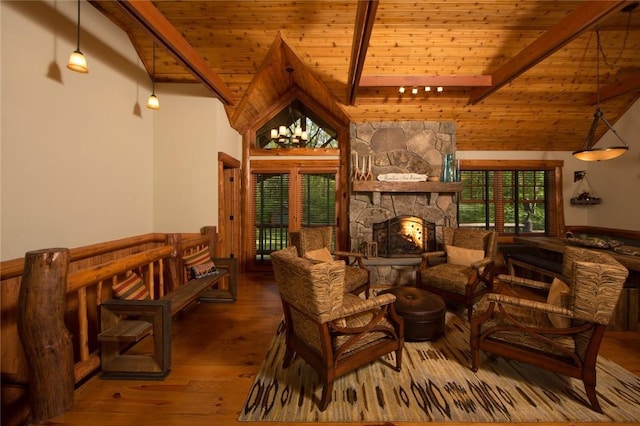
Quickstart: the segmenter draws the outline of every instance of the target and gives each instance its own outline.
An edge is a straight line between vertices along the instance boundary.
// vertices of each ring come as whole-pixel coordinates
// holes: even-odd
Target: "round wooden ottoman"
[[[443,299],[439,296],[422,289],[408,286],[395,286],[380,293],[391,293],[396,296],[395,309],[399,316],[404,318],[405,341],[416,341],[435,340],[441,336],[444,330],[446,308]]]

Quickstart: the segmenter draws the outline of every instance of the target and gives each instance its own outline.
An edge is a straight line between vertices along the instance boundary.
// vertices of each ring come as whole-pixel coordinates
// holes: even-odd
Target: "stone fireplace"
[[[387,122],[352,123],[350,129],[350,146],[352,152],[357,152],[359,157],[371,158],[373,179],[381,174],[394,173],[413,173],[431,176],[441,176],[443,154],[455,153],[455,124],[450,121],[399,121]],[[457,209],[455,193],[415,192],[358,192],[352,191],[350,197],[350,205],[349,209],[351,250],[358,251],[364,242],[374,241],[373,226],[395,217],[406,216],[416,217],[434,225],[436,241],[442,241],[442,225],[456,226],[457,220]],[[401,255],[393,258],[378,261],[368,260],[372,283],[383,284],[406,284],[415,282],[416,259],[405,261],[411,265],[401,265]]]

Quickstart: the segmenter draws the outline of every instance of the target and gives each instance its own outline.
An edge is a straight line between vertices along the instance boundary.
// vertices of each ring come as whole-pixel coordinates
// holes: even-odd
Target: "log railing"
[[[96,308],[102,303],[104,294],[103,287],[104,283],[114,280],[119,276],[130,271],[138,271],[143,279],[152,299],[163,296],[164,292],[164,259],[169,259],[174,250],[173,246],[163,246],[139,253],[71,273],[67,279],[67,294],[76,292],[78,304],[77,308],[78,330],[79,334],[77,341],[79,357],[75,364],[75,379],[76,383],[95,371],[100,366],[100,359],[97,350],[90,354],[89,335],[89,318],[93,314],[89,312],[87,294],[88,288],[95,286],[96,299],[94,304]]]
[[[142,276],[152,298],[157,299],[184,283],[184,275],[181,271],[183,255],[208,246],[213,256],[217,250],[216,227],[203,227],[200,234],[148,234],[72,249],[58,249],[44,250],[52,253],[58,250],[66,250],[67,268],[64,309],[64,323],[72,336],[73,366],[74,374],[73,381],[77,383],[99,370],[100,366],[98,335],[99,329],[99,307],[102,302],[113,297],[111,287],[114,281],[122,278],[130,271],[134,271]],[[28,391],[31,366],[20,342],[18,327],[19,314],[21,310],[19,297],[25,265],[24,259],[15,259],[0,263],[1,319],[3,324],[1,333],[2,359],[2,397],[3,425],[7,410],[24,420],[28,410]],[[4,404],[11,403],[11,409]]]

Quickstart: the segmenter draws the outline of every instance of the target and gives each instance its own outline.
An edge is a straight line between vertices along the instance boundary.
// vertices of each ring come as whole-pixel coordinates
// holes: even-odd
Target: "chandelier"
[[[270,134],[270,140],[282,147],[287,148],[304,147],[309,140],[308,133],[298,124],[298,119],[294,119],[291,104],[289,106],[289,121],[290,125],[281,125],[276,128],[271,129]]]
[[[600,54],[602,49],[599,30],[596,30],[597,51],[596,52],[596,81],[597,85],[596,90],[596,111],[594,112],[593,119],[590,129],[583,145],[582,149],[573,152],[572,155],[576,158],[583,161],[597,161],[613,159],[625,154],[629,149],[628,145],[617,132],[605,117],[603,113],[600,109],[600,72],[599,68],[600,60]],[[599,122],[601,121],[608,127],[621,143],[621,145],[599,148],[593,147],[597,142],[595,135]],[[621,54],[624,49],[629,31],[629,27],[631,20],[631,12],[637,7],[638,3],[633,3],[621,10],[629,13],[627,25],[627,29],[620,53]],[[606,57],[602,51],[604,61],[606,62]]]

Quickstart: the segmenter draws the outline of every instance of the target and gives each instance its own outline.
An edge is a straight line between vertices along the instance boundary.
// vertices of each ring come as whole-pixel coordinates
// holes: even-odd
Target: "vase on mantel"
[[[456,182],[456,177],[454,161],[453,153],[443,154],[442,171],[441,180],[444,182]]]

